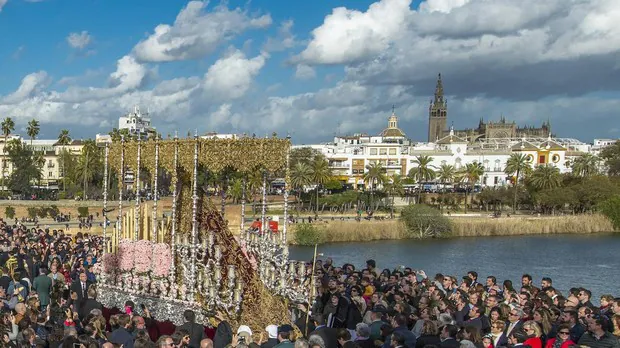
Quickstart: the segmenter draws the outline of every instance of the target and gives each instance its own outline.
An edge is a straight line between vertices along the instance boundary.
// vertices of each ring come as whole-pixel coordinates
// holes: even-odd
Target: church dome
[[[400,129],[398,127],[398,118],[394,112],[394,108],[391,116],[389,117],[388,122],[388,127],[383,130],[380,134],[380,136],[385,137],[405,137],[405,133]]]
[[[405,135],[403,131],[398,128],[386,128],[381,132],[381,136],[386,137],[405,137]]]

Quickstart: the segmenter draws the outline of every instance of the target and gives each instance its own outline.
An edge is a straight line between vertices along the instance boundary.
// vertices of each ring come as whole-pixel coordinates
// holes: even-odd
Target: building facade
[[[156,136],[156,130],[151,124],[151,120],[148,113],[142,113],[137,105],[133,111],[123,116],[119,117],[119,130],[126,129],[128,130],[130,135],[134,136],[138,136],[142,139],[146,139],[153,136]]]
[[[481,118],[477,128],[473,128],[458,130],[453,130],[455,135],[472,143],[481,139],[501,138],[508,139],[522,138],[524,137],[545,138],[551,135],[551,125],[549,121],[543,122],[541,127],[526,126],[522,127],[518,126],[515,121],[508,121],[502,116],[499,121],[490,121],[486,122]],[[444,89],[441,75],[439,73],[433,100],[431,99],[429,109],[428,132],[428,142],[435,142],[449,134],[450,130],[447,126],[448,116],[448,109],[447,100],[444,95]]]
[[[495,187],[505,185],[512,179],[504,172],[509,156],[514,153],[523,153],[533,167],[539,165],[550,165],[556,167],[563,173],[570,171],[570,163],[572,159],[589,151],[590,146],[574,139],[552,138],[549,134],[545,137],[513,138],[483,138],[474,143],[462,138],[452,128],[446,135],[434,142],[416,143],[407,139],[405,133],[398,128],[398,118],[394,112],[388,119],[388,127],[376,136],[361,134],[335,138],[331,143],[312,145],[300,145],[294,147],[310,147],[324,154],[335,177],[355,188],[365,187],[364,176],[371,164],[380,163],[385,170],[387,176],[400,175],[407,175],[411,169],[416,168],[416,157],[421,156],[428,156],[432,159],[430,167],[436,171],[443,165],[453,165],[457,171],[470,163],[480,163],[484,168],[484,174],[479,183],[482,187]]]

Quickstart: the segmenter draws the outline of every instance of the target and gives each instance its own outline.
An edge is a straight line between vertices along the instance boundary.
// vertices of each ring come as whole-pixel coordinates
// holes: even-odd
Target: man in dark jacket
[[[278,329],[277,325],[270,325],[266,327],[265,331],[267,332],[268,336],[268,340],[265,342],[261,344],[261,348],[272,348],[275,346],[279,343],[278,339],[278,335],[277,331]]]
[[[456,336],[458,332],[458,327],[454,325],[445,325],[442,330],[440,335],[441,343],[440,348],[458,348],[460,345],[458,341],[456,340]]]
[[[405,340],[405,346],[408,348],[415,348],[416,344],[416,338],[414,334],[408,329],[407,324],[407,317],[402,314],[397,314],[392,321],[392,325],[394,328],[393,333],[399,333]],[[386,339],[383,348],[391,348],[391,337]]]
[[[201,340],[205,338],[204,329],[202,325],[196,323],[195,320],[196,319],[195,314],[192,310],[186,310],[183,315],[186,322],[177,329],[183,329],[187,330],[190,334],[190,338],[189,347],[192,348],[199,348]]]
[[[129,315],[125,314],[119,314],[118,320],[119,328],[115,330],[110,334],[109,339],[110,342],[116,344],[121,345],[125,348],[133,348],[134,338],[130,331],[131,321]]]
[[[316,314],[313,319],[316,329],[310,333],[309,337],[316,335],[320,336],[325,344],[325,348],[338,348],[337,334],[337,330],[333,328],[327,327],[326,324],[325,317],[321,314]]]

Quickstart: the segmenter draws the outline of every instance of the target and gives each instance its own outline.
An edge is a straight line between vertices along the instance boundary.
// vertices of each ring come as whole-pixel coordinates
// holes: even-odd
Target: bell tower
[[[447,100],[444,99],[444,94],[441,74],[439,74],[434,95],[434,99],[430,100],[429,111],[428,138],[428,142],[433,142],[443,137],[443,135],[446,129],[447,121]]]

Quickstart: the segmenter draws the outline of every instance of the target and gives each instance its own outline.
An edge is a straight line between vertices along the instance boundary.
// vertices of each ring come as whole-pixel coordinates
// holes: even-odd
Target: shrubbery
[[[82,206],[77,208],[79,216],[84,218],[89,216],[89,208],[86,206]]]
[[[609,219],[610,219],[613,225],[616,230],[620,230],[620,196],[615,196],[604,201],[599,204],[599,208],[600,212],[604,215]]]
[[[29,207],[27,208],[28,218],[33,219],[35,219],[37,217],[38,209],[35,207]]]
[[[5,217],[8,219],[13,219],[15,216],[15,208],[11,206],[7,206],[6,208],[5,206]]]
[[[298,223],[294,225],[295,227],[295,241],[297,245],[308,246],[323,243],[323,239],[320,231],[318,227],[312,224],[308,223]]]
[[[452,231],[452,225],[449,219],[443,215],[436,209],[423,204],[416,204],[414,205],[410,205],[404,208],[401,214],[401,219],[405,226],[409,238],[416,238],[420,239],[425,238],[429,238],[446,237],[450,235]]]

